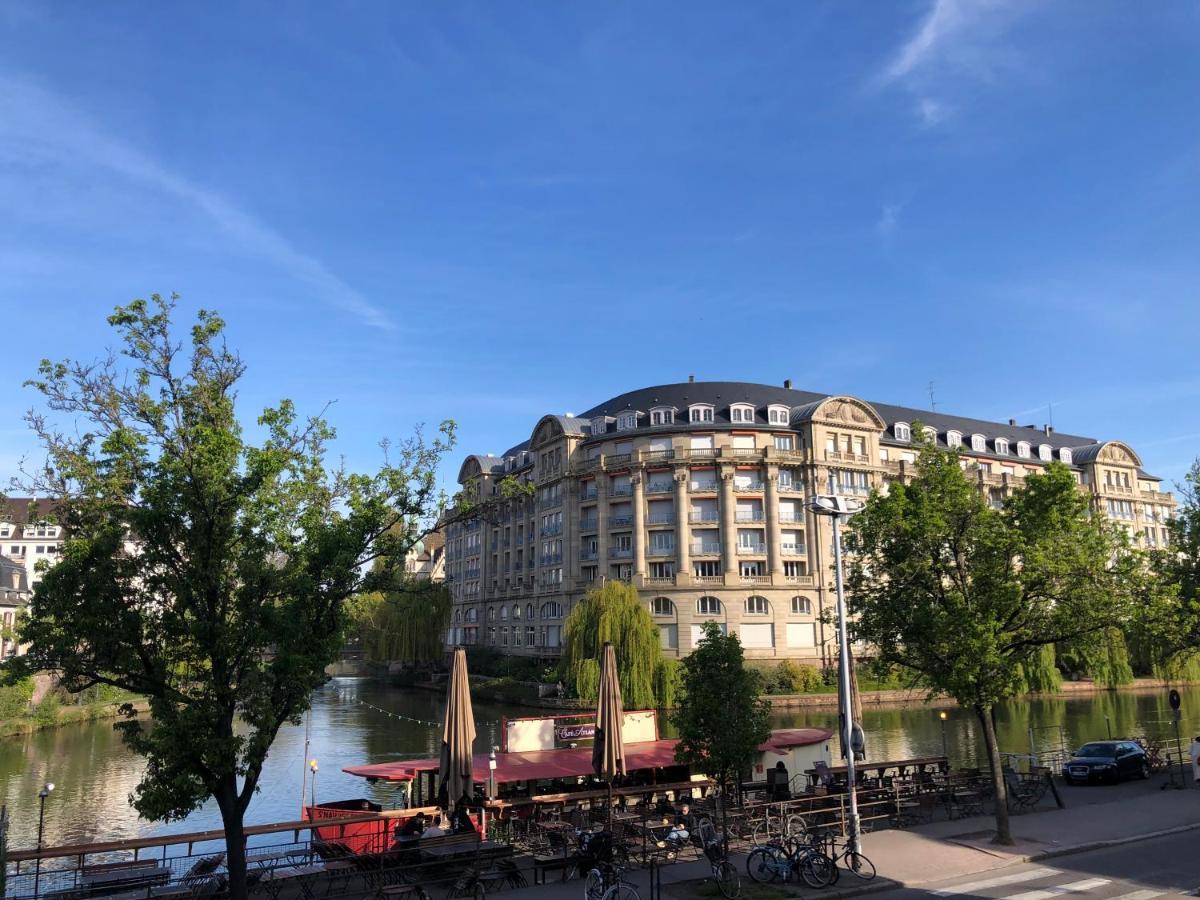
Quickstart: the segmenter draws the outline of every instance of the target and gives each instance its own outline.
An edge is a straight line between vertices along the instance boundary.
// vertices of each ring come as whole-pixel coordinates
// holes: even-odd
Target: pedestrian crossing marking
[[[1046,900],[1066,894],[1084,893],[1092,889],[1110,883],[1109,879],[1094,878],[1070,883],[1039,890],[1016,894],[1003,898],[1003,900]]]
[[[1163,892],[1155,890],[1138,890],[1111,898],[1107,900],[1151,900],[1156,897],[1163,896]]]
[[[975,893],[985,889],[1013,884],[1061,874],[1060,870],[1048,867],[1036,867],[1026,871],[958,885],[929,892],[935,896],[946,896]]]

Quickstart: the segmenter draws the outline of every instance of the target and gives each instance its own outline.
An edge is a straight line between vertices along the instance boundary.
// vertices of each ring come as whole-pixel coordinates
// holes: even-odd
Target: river
[[[56,845],[118,839],[220,827],[219,813],[211,802],[184,820],[167,824],[141,822],[127,801],[142,772],[141,760],[125,748],[111,721],[101,721],[0,740],[0,804],[7,805],[11,820],[10,847],[32,847],[36,837],[39,787],[48,780],[56,785],[45,806],[45,844]],[[397,787],[384,784],[370,785],[341,771],[342,766],[437,755],[441,732],[409,719],[433,722],[441,718],[443,697],[430,692],[392,688],[368,679],[338,678],[326,684],[314,695],[309,756],[318,760],[317,799],[326,800],[366,796],[391,808],[397,801]],[[1000,748],[1022,753],[1028,749],[1030,725],[1040,746],[1059,745],[1061,733],[1071,745],[1112,735],[1173,733],[1165,689],[1151,692],[1114,692],[1066,698],[1013,700],[996,711]],[[944,733],[936,711],[919,705],[906,707],[868,707],[863,711],[868,757],[879,760],[941,754]],[[305,726],[284,726],[272,748],[262,780],[262,789],[252,802],[246,819],[250,824],[295,819],[300,809]],[[982,745],[978,722],[968,710],[950,709],[945,728],[946,745],[955,764],[980,758]],[[484,752],[499,741],[499,722],[503,716],[536,715],[535,711],[477,701],[474,708],[479,725],[475,751]],[[832,709],[776,712],[772,727],[833,726],[837,719]],[[1200,722],[1200,686],[1184,690],[1181,732],[1185,749]],[[409,718],[396,718],[379,709]]]

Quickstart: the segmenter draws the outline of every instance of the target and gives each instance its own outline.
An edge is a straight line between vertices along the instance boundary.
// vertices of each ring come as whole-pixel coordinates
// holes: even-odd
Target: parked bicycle
[[[849,842],[844,842],[839,846],[834,832],[829,832],[819,839],[824,846],[822,852],[832,865],[832,879],[829,884],[837,883],[840,871],[843,867],[862,880],[872,880],[876,875],[876,866],[860,851],[852,850]]]
[[[740,895],[741,887],[740,877],[735,866],[729,861],[727,841],[718,835],[715,827],[710,819],[702,819],[697,826],[697,831],[704,854],[710,866],[711,877],[726,900],[734,900]]]
[[[584,882],[584,900],[641,900],[639,892],[633,884],[620,878],[625,869],[612,863],[599,862],[589,870]]]
[[[754,846],[759,846],[782,840],[803,839],[807,832],[807,826],[804,817],[796,813],[786,814],[781,803],[779,814],[772,816],[769,804],[765,809],[763,818],[751,821],[751,841]]]
[[[766,844],[753,848],[747,858],[746,867],[751,879],[759,883],[788,882],[794,880],[803,880],[809,887],[818,888],[831,884],[836,878],[836,865],[823,853],[821,840],[802,840],[794,839]]]

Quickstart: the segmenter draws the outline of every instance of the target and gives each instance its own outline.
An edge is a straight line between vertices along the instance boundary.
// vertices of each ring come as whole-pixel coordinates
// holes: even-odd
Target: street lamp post
[[[848,662],[848,640],[843,583],[843,567],[840,537],[840,522],[843,516],[848,517],[862,508],[861,502],[837,495],[820,495],[811,499],[810,510],[815,514],[831,517],[832,522],[835,568],[836,607],[839,647],[839,705],[842,723],[841,742],[846,759],[849,797],[847,829],[849,850],[855,853],[860,851],[859,819],[856,790],[856,774],[854,742],[855,729],[860,727],[853,719],[851,688],[851,674]]]
[[[946,728],[946,724],[948,717],[948,713],[944,710],[940,710],[938,715],[941,723],[941,733],[943,748],[943,755],[947,760],[947,765],[949,764],[948,759],[948,749]]]
[[[36,847],[38,854],[35,864],[35,873],[34,896],[36,899],[39,894],[41,857],[40,852],[42,848],[45,804],[46,800],[55,787],[53,783],[48,782],[43,785],[38,794],[40,801],[39,819],[37,841]]]
[[[315,818],[315,810],[316,806],[315,797],[316,786],[318,770],[318,762],[315,758],[309,761],[309,768],[311,772],[311,791],[310,818]]]

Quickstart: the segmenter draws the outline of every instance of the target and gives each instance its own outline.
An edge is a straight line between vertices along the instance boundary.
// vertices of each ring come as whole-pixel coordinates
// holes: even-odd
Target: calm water
[[[180,823],[141,823],[126,801],[141,773],[141,761],[124,747],[109,720],[0,740],[0,803],[7,805],[12,821],[11,846],[30,847],[36,840],[38,789],[47,780],[57,785],[46,805],[45,843],[64,844],[220,827],[219,813],[211,803]],[[441,734],[436,729],[386,716],[362,703],[430,722],[441,718],[443,698],[430,692],[396,690],[366,679],[335,679],[319,690],[314,699],[309,757],[319,760],[318,800],[366,796],[389,807],[396,804],[398,789],[382,784],[370,785],[341,771],[342,766],[436,755]],[[1172,734],[1165,689],[1153,692],[1090,695],[1082,699],[1014,700],[997,712],[1001,748],[1026,753],[1031,723],[1041,748],[1059,745],[1061,733],[1073,745],[1112,734]],[[864,709],[868,758],[885,759],[941,754],[943,728],[935,710],[919,707]],[[296,818],[300,807],[305,728],[301,726],[282,729],[267,762],[262,789],[250,806],[247,822],[262,823]],[[945,738],[952,759],[965,761],[980,756],[982,743],[976,718],[964,710],[950,709]],[[501,716],[536,715],[535,711],[477,702],[474,709],[480,725],[475,750],[484,752],[498,741]],[[773,727],[835,726],[833,710],[777,713]],[[1185,746],[1200,725],[1200,687],[1184,691],[1182,734]]]

